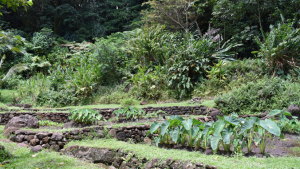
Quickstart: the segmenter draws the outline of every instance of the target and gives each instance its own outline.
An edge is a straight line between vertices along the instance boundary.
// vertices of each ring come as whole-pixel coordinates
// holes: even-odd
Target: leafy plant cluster
[[[113,114],[114,115],[116,116],[116,120],[119,120],[119,118],[125,118],[127,120],[137,120],[137,122],[140,118],[141,117],[146,115],[145,111],[143,109],[134,107],[133,106],[129,106],[123,109],[122,108],[114,111]]]
[[[94,110],[88,109],[82,109],[74,108],[76,109],[71,109],[69,113],[70,113],[69,119],[72,120],[73,120],[77,123],[92,124],[93,124],[97,121],[100,121],[102,119],[102,115],[98,112]]]
[[[208,79],[205,79],[203,83],[198,84],[193,92],[194,96],[202,97],[213,96],[217,95],[223,92],[229,92],[236,88],[240,88],[243,84],[247,84],[249,82],[255,82],[260,79],[269,74],[269,72],[265,64],[264,60],[260,59],[246,59],[242,60],[237,60],[229,62],[224,61],[220,61],[218,63],[211,67],[211,70],[207,71]]]
[[[299,55],[300,43],[300,29],[293,28],[293,22],[291,23],[280,23],[276,26],[270,25],[270,32],[263,38],[266,39],[262,42],[257,36],[256,40],[260,47],[260,52],[259,50],[258,55],[265,59],[266,64],[273,73],[275,75],[282,71],[286,74],[288,73],[290,69],[299,67],[299,59],[300,53]]]
[[[267,137],[272,138],[272,135],[277,136],[281,136],[281,129],[272,118],[263,120],[255,117],[245,118],[238,118],[237,114],[233,114],[229,116],[219,117],[218,121],[214,122],[207,122],[203,123],[195,119],[186,119],[186,120],[179,116],[170,116],[170,118],[161,123],[155,122],[151,125],[149,132],[146,134],[158,134],[158,137],[155,137],[155,142],[157,146],[160,144],[169,146],[173,144],[178,144],[189,147],[199,149],[199,148],[206,149],[211,147],[216,154],[221,146],[227,153],[231,152],[233,146],[233,152],[238,153],[243,153],[243,149],[245,146],[250,154],[255,144],[260,147],[260,152],[264,155],[267,143]],[[291,113],[275,110],[270,112],[270,116],[279,115],[281,120],[286,119],[285,115],[291,116]]]
[[[62,126],[62,124],[48,120],[39,120],[38,123],[39,121],[39,126]]]
[[[222,94],[215,98],[216,105],[224,114],[228,114],[232,112],[237,112],[235,113],[241,114],[249,112],[262,112],[270,110],[277,108],[281,109],[289,106],[290,102],[292,102],[300,99],[299,90],[299,84],[294,82],[286,81],[277,77],[271,78],[265,77],[255,82],[248,82],[247,84],[243,85],[239,88],[232,89],[231,92]]]
[[[36,54],[41,55],[45,54],[48,49],[50,49],[53,44],[54,37],[53,36],[53,32],[52,30],[47,28],[42,28],[40,32],[35,32],[33,35],[32,42],[33,46],[33,50],[34,50]]]

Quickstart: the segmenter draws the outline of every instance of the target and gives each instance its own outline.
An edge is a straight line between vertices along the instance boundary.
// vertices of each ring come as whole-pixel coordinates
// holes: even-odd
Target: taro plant
[[[123,109],[122,108],[114,111],[113,114],[117,115],[116,116],[116,120],[119,120],[119,117],[125,117],[126,120],[131,119],[137,120],[138,121],[141,116],[145,116],[146,114],[144,110],[140,108],[138,108],[131,106],[129,106]]]
[[[162,123],[154,122],[151,126],[149,132],[146,134],[158,134],[158,137],[155,138],[156,145],[161,144],[165,144],[169,145],[173,143],[176,144],[180,144],[185,147],[186,144],[190,147],[196,146],[194,147],[197,149],[201,147],[204,149],[211,147],[215,154],[218,150],[221,145],[225,151],[230,152],[233,145],[234,149],[234,153],[243,153],[243,148],[247,147],[249,153],[251,152],[253,147],[252,145],[253,141],[256,145],[259,145],[261,153],[265,153],[267,142],[267,138],[273,135],[277,136],[281,136],[281,130],[275,122],[269,119],[261,120],[256,117],[247,118],[247,119],[242,118],[238,118],[237,114],[233,114],[230,116],[219,117],[218,116],[219,120],[215,122],[209,122],[203,123],[195,119],[189,119],[185,120],[179,116],[170,116],[170,119],[166,120]],[[276,113],[274,111],[269,114],[272,115]],[[283,113],[283,115],[289,115],[289,113]]]
[[[69,117],[70,120],[74,120],[76,123],[93,124],[96,120],[100,121],[102,119],[102,115],[98,112],[94,110],[88,109],[81,109],[75,108],[77,109],[71,109],[70,112],[71,115]]]

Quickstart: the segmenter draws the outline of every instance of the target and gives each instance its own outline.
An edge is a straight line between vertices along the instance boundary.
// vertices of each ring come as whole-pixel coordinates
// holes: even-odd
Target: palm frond
[[[10,68],[8,72],[2,80],[3,81],[4,81],[8,78],[14,74],[24,71],[29,69],[30,68],[26,65],[28,64],[18,64]]]

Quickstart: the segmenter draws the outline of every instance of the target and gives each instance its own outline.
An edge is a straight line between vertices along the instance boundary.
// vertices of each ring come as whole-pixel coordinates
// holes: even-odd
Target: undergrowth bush
[[[121,100],[121,106],[124,107],[131,106],[139,104],[139,101],[131,98],[129,98]]]
[[[264,77],[268,72],[264,62],[260,59],[246,59],[242,60],[238,60],[230,62],[226,62],[220,65],[216,64],[208,73],[209,75],[214,73],[216,75],[211,76],[202,83],[197,85],[193,93],[193,97],[205,97],[214,96],[220,93],[224,92],[228,92],[236,88],[240,88],[244,84],[251,82],[255,82],[260,79]],[[222,78],[220,78],[220,71],[222,74]],[[214,70],[214,72],[211,71]]]
[[[99,86],[95,97],[95,103],[100,104],[120,104],[122,100],[130,97],[130,96],[125,90],[125,85],[112,85],[110,86]]]
[[[287,23],[289,24],[284,23],[280,24],[280,23],[276,26],[270,25],[270,33],[267,34],[263,42],[256,36],[256,42],[260,45],[260,50],[257,54],[266,60],[266,64],[269,68],[269,69],[273,71],[273,75],[277,75],[278,71],[282,71],[286,73],[292,68],[299,68],[299,59],[300,53],[299,55],[300,43],[300,29],[295,29],[293,26],[294,23]]]
[[[256,82],[250,82],[246,84],[239,88],[232,89],[232,91],[228,93],[220,95],[215,98],[216,106],[225,114],[227,114],[235,112],[241,114],[249,113],[262,112],[267,111],[271,109],[281,109],[287,107],[292,102],[300,99],[300,83],[295,83],[288,81],[283,80],[277,77],[269,79],[266,75],[265,77],[261,79]]]

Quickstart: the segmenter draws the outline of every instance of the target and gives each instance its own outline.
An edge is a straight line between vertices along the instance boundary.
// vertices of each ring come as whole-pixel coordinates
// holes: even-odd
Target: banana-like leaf
[[[16,74],[16,73],[24,71],[29,69],[29,67],[25,64],[18,64],[10,68],[8,72],[2,80],[3,81],[4,81],[8,78],[14,74]]]
[[[214,134],[211,138],[211,146],[213,150],[216,150],[218,147],[220,139],[222,139],[221,134]]]
[[[260,121],[260,126],[262,127],[270,133],[276,135],[276,136],[280,136],[281,132],[280,128],[278,126],[274,121],[267,119],[263,120]]]

